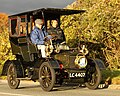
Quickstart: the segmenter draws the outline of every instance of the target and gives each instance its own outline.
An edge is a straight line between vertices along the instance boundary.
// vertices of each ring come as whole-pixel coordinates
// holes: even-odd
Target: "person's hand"
[[[59,35],[53,34],[51,34],[53,40],[57,40],[58,36]]]
[[[53,36],[49,35],[45,37],[44,40],[45,41],[49,41],[49,40],[53,38],[51,37]]]
[[[52,36],[50,35],[47,36],[48,39],[52,39]]]
[[[50,45],[50,40],[46,41],[43,43],[46,45]]]

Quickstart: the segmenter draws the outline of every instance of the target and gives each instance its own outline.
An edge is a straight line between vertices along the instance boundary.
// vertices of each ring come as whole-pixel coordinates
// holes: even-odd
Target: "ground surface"
[[[19,87],[19,89],[10,89],[8,85],[6,80],[0,80],[0,96],[120,96],[120,90],[117,89],[113,89],[112,86],[108,88],[104,88],[95,90],[91,90],[85,87],[79,87],[76,85],[65,85],[61,87],[60,86],[56,86],[53,90],[54,91],[48,92],[46,92],[42,90],[39,84],[39,82],[25,81],[21,81],[21,83]]]

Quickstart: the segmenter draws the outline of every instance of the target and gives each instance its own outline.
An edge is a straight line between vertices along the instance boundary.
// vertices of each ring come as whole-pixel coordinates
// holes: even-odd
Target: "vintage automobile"
[[[46,22],[56,19],[58,19],[60,26],[60,17],[64,15],[80,14],[85,12],[85,10],[72,10],[66,9],[46,8],[42,8],[40,9],[34,10],[21,13],[9,16],[8,21],[9,19],[9,38],[13,55],[15,55],[16,59],[14,60],[7,60],[4,65],[2,75],[7,75],[7,79],[9,87],[13,89],[17,89],[19,87],[20,81],[21,80],[27,79],[35,81],[39,81],[42,89],[45,91],[50,91],[54,88],[55,84],[59,84],[61,85],[65,82],[70,82],[80,84],[84,84],[90,89],[96,89],[100,83],[102,78],[102,76],[101,72],[105,67],[103,62],[99,59],[94,59],[89,57],[88,55],[89,51],[87,49],[85,45],[81,45],[75,48],[70,48],[65,42],[59,43],[57,43],[53,42],[53,39],[50,39],[50,40],[46,42],[46,53],[48,57],[46,58],[42,58],[41,55],[40,51],[38,50],[36,45],[32,44],[30,38],[30,32],[33,30],[34,26],[34,21],[38,18],[43,19],[44,21],[44,26],[43,30],[47,30],[47,28],[49,24]]]

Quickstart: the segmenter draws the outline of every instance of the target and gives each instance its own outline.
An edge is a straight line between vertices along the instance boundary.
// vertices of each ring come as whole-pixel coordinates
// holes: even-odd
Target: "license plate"
[[[85,77],[85,73],[83,72],[81,73],[69,73],[69,77],[71,78],[80,77]]]

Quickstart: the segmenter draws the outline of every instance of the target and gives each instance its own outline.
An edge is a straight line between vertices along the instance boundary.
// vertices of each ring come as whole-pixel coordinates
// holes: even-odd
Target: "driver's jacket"
[[[63,30],[59,28],[60,27],[55,28],[51,26],[47,31],[49,35],[57,35],[57,39],[61,40],[62,42],[65,41],[65,36]]]
[[[31,32],[30,37],[31,40],[33,44],[39,45],[43,45],[44,43],[44,38],[49,34],[45,31],[43,31],[36,27],[35,27],[33,31]]]

